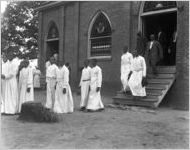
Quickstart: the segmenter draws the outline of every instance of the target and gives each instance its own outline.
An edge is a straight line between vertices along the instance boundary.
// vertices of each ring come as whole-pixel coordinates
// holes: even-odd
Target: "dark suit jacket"
[[[156,41],[153,41],[153,44],[151,50],[150,47],[150,42],[148,42],[146,50],[146,57],[151,60],[155,62],[156,63],[162,59],[163,59],[163,50],[161,45],[158,41],[154,40]]]

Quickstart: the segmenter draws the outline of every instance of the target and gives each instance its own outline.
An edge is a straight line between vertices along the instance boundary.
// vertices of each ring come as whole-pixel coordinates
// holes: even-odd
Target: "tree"
[[[2,26],[1,27],[1,36],[2,38],[1,42],[2,52],[6,53],[11,50],[13,50],[15,54],[15,55],[19,56],[20,55],[27,55],[31,58],[32,57],[33,58],[37,56],[38,50],[37,39],[38,41],[38,11],[35,11],[35,8],[40,6],[45,1],[14,1],[16,2],[11,2],[8,4],[6,9],[2,17],[1,22]]]

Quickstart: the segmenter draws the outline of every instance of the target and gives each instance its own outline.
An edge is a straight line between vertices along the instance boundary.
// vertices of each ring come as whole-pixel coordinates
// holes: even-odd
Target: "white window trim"
[[[101,11],[97,12],[96,14],[92,19],[89,26],[88,31],[88,40],[87,45],[88,43],[87,48],[87,58],[90,59],[94,59],[92,58],[99,59],[104,59],[109,60],[113,57],[111,55],[107,56],[91,56],[91,39],[93,38],[90,38],[92,28],[94,23],[96,19],[99,15],[100,13],[104,14],[104,15],[107,19],[110,25],[111,29],[112,29],[111,21],[110,20],[108,16],[105,12]],[[112,37],[112,35],[109,36]],[[112,51],[112,48],[111,49]]]

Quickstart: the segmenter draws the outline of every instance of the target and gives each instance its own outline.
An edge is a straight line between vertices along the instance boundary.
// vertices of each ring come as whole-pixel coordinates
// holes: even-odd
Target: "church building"
[[[98,65],[102,68],[103,78],[103,85],[102,90],[113,87],[117,90],[120,90],[121,83],[120,78],[120,65],[123,46],[128,46],[130,51],[132,51],[136,48],[137,32],[140,30],[148,42],[150,34],[154,34],[157,40],[159,38],[161,30],[165,34],[164,53],[164,60],[163,66],[172,67],[176,69],[176,78],[172,86],[165,97],[168,99],[173,106],[184,109],[188,109],[189,103],[189,1],[49,1],[35,10],[39,12],[39,47],[40,53],[39,62],[39,66],[44,76],[45,74],[45,63],[50,56],[55,53],[59,53],[59,60],[64,60],[70,64],[71,68],[71,84],[73,88],[78,86],[81,73],[81,69],[83,65],[83,61],[86,59],[96,58],[98,61]],[[171,56],[169,50],[171,41],[175,41],[176,45],[175,51]],[[172,62],[169,61],[171,58]]]

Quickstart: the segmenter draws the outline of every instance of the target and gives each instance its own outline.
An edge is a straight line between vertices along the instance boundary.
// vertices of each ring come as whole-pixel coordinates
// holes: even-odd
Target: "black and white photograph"
[[[1,83],[0,107],[1,113],[1,130],[0,143],[1,149],[189,149],[189,27],[189,1],[88,1],[59,1],[5,0],[0,2],[1,6]]]

